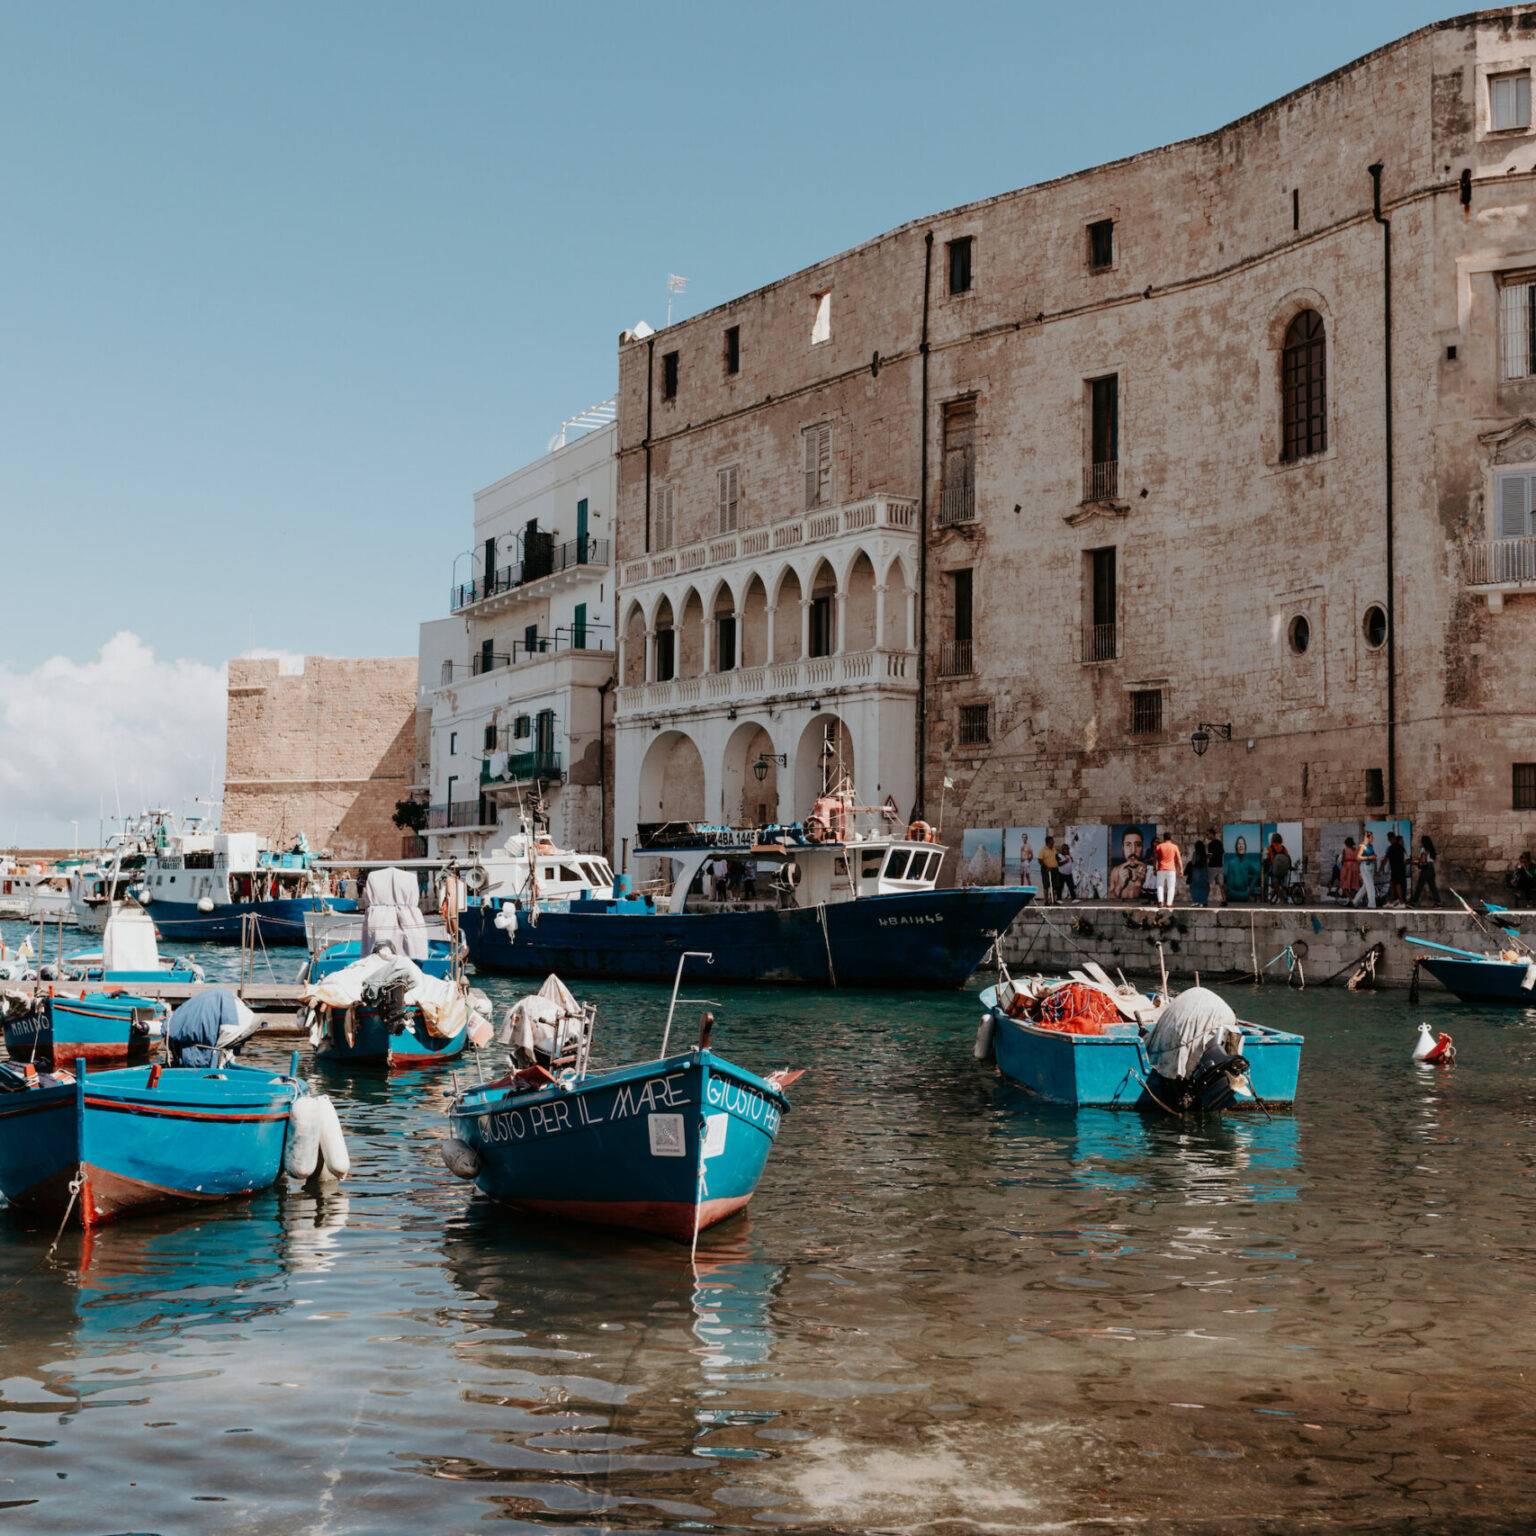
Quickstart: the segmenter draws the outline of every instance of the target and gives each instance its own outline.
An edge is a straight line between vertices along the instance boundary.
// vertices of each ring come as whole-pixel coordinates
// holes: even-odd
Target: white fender
[[[450,1172],[462,1179],[473,1180],[480,1170],[481,1160],[477,1150],[459,1138],[450,1137],[441,1142],[441,1154],[443,1162]]]
[[[517,927],[517,917],[515,909],[509,906],[503,906],[498,911],[494,919],[494,926],[511,935],[515,935]]]
[[[1421,1022],[1418,1035],[1413,1048],[1412,1059],[1417,1062],[1422,1061],[1436,1049],[1437,1041],[1427,1022]]]
[[[320,1112],[319,1140],[320,1166],[323,1175],[334,1180],[344,1179],[350,1171],[350,1157],[334,1103],[329,1096],[320,1096],[312,1100]]]
[[[295,1099],[291,1105],[287,1137],[284,1150],[284,1172],[291,1178],[302,1183],[313,1176],[320,1161],[321,1113],[316,1099],[306,1094]]]
[[[993,1016],[990,1012],[984,1012],[981,1018],[973,1051],[974,1057],[977,1061],[986,1061],[993,1057],[993,1042],[995,1023]]]
[[[214,911],[214,903],[211,897],[204,895],[198,899],[196,906],[198,911],[205,914],[210,913]]]

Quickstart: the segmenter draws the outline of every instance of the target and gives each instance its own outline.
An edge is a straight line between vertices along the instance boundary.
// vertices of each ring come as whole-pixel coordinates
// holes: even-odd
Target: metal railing
[[[562,763],[561,754],[553,749],[533,749],[520,752],[509,752],[504,769],[501,773],[492,773],[492,760],[487,760],[482,769],[481,780],[485,784],[526,782],[541,779],[552,779],[560,776]]]
[[[1096,663],[1116,660],[1120,658],[1118,627],[1116,623],[1083,625],[1081,636],[1080,660],[1084,663]]]
[[[531,644],[526,638],[515,641],[510,652],[474,653],[469,663],[443,661],[440,686],[450,686],[456,674],[467,674],[473,677],[554,654],[573,650],[606,652],[609,648],[608,638],[611,626],[590,622],[583,626],[560,626],[552,636],[537,636]]]
[[[969,640],[956,640],[941,643],[939,648],[938,667],[938,675],[942,677],[952,677],[973,673],[973,642]]]
[[[1118,459],[1103,462],[1085,464],[1083,474],[1083,501],[1087,503],[1114,500],[1119,496]]]
[[[463,827],[474,827],[488,824],[482,820],[481,802],[477,800],[456,801],[429,806],[428,813],[428,828],[434,830]]]
[[[943,485],[937,523],[942,527],[964,524],[974,521],[977,515],[974,481],[968,477],[961,480]]]
[[[562,543],[516,563],[498,568],[478,580],[454,585],[451,589],[450,608],[455,612],[470,605],[576,567],[609,564],[609,539],[587,536]]]
[[[1479,542],[1470,546],[1467,552],[1466,579],[1470,586],[1520,585],[1536,585],[1536,537],[1518,537]]]

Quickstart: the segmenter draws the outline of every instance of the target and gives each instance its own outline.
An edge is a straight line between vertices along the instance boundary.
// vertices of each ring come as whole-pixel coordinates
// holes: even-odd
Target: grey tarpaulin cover
[[[397,952],[415,960],[428,959],[430,948],[424,919],[420,910],[416,877],[398,867],[372,871],[367,878],[364,895],[364,921],[360,952],[365,956],[372,954],[378,942],[387,941],[393,944]]]
[[[188,1067],[217,1067],[225,1064],[231,1051],[261,1027],[258,1017],[241,1002],[231,989],[219,987],[206,990],[179,1006],[167,1022],[165,1036],[173,1064]]]
[[[1156,1072],[1169,1079],[1181,1079],[1188,1076],[1209,1044],[1215,1039],[1231,1050],[1235,1045],[1224,1038],[1230,1032],[1240,1041],[1240,1032],[1234,1011],[1219,995],[1204,987],[1194,987],[1174,997],[1161,1012],[1147,1037],[1145,1047],[1150,1066]]]

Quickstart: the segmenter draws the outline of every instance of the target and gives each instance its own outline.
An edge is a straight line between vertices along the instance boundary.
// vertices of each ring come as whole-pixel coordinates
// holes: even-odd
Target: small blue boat
[[[671,1013],[658,1059],[599,1071],[587,1070],[593,1009],[572,1063],[551,1081],[549,1071],[536,1064],[497,1082],[471,1088],[449,1108],[452,1138],[444,1147],[446,1165],[496,1200],[541,1215],[651,1233],[684,1242],[744,1208],[752,1198],[789,1103],[782,1089],[799,1073],[759,1077],[708,1049],[709,1015],[698,1047],[668,1055]]]
[[[12,1206],[52,1219],[70,1219],[87,1228],[149,1209],[203,1203],[247,1194],[272,1186],[281,1170],[291,1105],[309,1090],[292,1075],[232,1065],[216,1069],[136,1067],[86,1074],[82,1071],[43,1074],[15,1064],[0,1064],[0,1192]]]
[[[307,1024],[319,1061],[409,1069],[449,1061],[461,1055],[473,1036],[479,1044],[490,1038],[489,1025],[476,1012],[490,1005],[461,982],[450,987],[452,959],[447,943],[434,940],[433,954],[419,963],[383,953],[360,958],[356,941],[332,946],[309,965],[300,1021]]]
[[[1468,914],[1490,941],[1500,945],[1499,952],[1480,952],[1447,945],[1425,938],[1404,934],[1405,941],[1428,952],[1415,958],[1415,975],[1410,987],[1410,1001],[1417,1001],[1417,970],[1423,969],[1460,1000],[1473,1003],[1536,1008],[1536,957],[1517,929],[1507,924],[1508,908],[1492,903],[1483,903],[1483,912],[1494,920],[1494,928],[1483,922],[1477,913],[1462,900]]]
[[[170,1008],[156,1000],[120,992],[83,992],[77,997],[39,995],[28,1012],[6,1018],[3,1027],[6,1049],[11,1060],[51,1067],[83,1060],[89,1068],[113,1067],[150,1059],[157,1047]]]
[[[331,1011],[315,1046],[318,1061],[385,1067],[391,1070],[404,1070],[450,1061],[463,1053],[469,1040],[467,1026],[446,1037],[431,1032],[418,1009],[395,1013],[377,1008],[360,1007],[349,1012]]]
[[[999,1072],[1050,1103],[1075,1106],[1176,1110],[1235,1107],[1245,1101],[1240,1085],[1235,1095],[1225,1090],[1233,1074],[1225,1063],[1240,1061],[1246,1068],[1253,1095],[1271,1107],[1295,1102],[1303,1037],[1243,1021],[1234,1024],[1241,1035],[1240,1053],[1224,1053],[1215,1096],[1189,1103],[1186,1083],[1196,1075],[1196,1063],[1178,1077],[1166,1077],[1155,1069],[1142,1028],[1130,1020],[1103,1025],[1096,1033],[1076,1033],[1011,1015],[999,1002],[999,985],[983,990],[983,1033],[991,1025],[991,1047]]]
[[[338,941],[328,944],[308,962],[301,979],[317,979],[345,968],[363,958],[360,939]],[[439,979],[449,978],[452,970],[452,941],[433,939],[429,941],[429,956],[413,961],[424,974]]]

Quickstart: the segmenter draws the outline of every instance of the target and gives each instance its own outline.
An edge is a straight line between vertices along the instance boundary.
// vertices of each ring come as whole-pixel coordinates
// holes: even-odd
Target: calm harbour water
[[[209,1212],[131,1220],[45,1254],[51,1235],[0,1217],[0,1525],[29,1532],[508,1531],[1017,1531],[1090,1521],[1155,1529],[1289,1530],[1308,1523],[1529,1528],[1536,1511],[1536,1454],[1527,1422],[1535,1356],[1527,1325],[1536,1241],[1536,1012],[1483,1012],[1442,999],[1227,989],[1239,1013],[1307,1035],[1296,1113],[1188,1126],[1119,1113],[1041,1108],[970,1057],[978,1011],[972,998],[718,989],[716,1048],[752,1067],[807,1066],[750,1214],[707,1233],[695,1262],[673,1244],[539,1225],[487,1204],[438,1161],[451,1074],[312,1074],[338,1100],[354,1173],[334,1196],[276,1192]],[[604,1060],[654,1054],[666,1008],[665,989],[592,985]],[[1419,1018],[1454,1031],[1461,1056],[1452,1070],[1416,1068],[1408,1059]],[[523,988],[491,978],[499,1002]],[[232,954],[205,949],[212,975]]]

